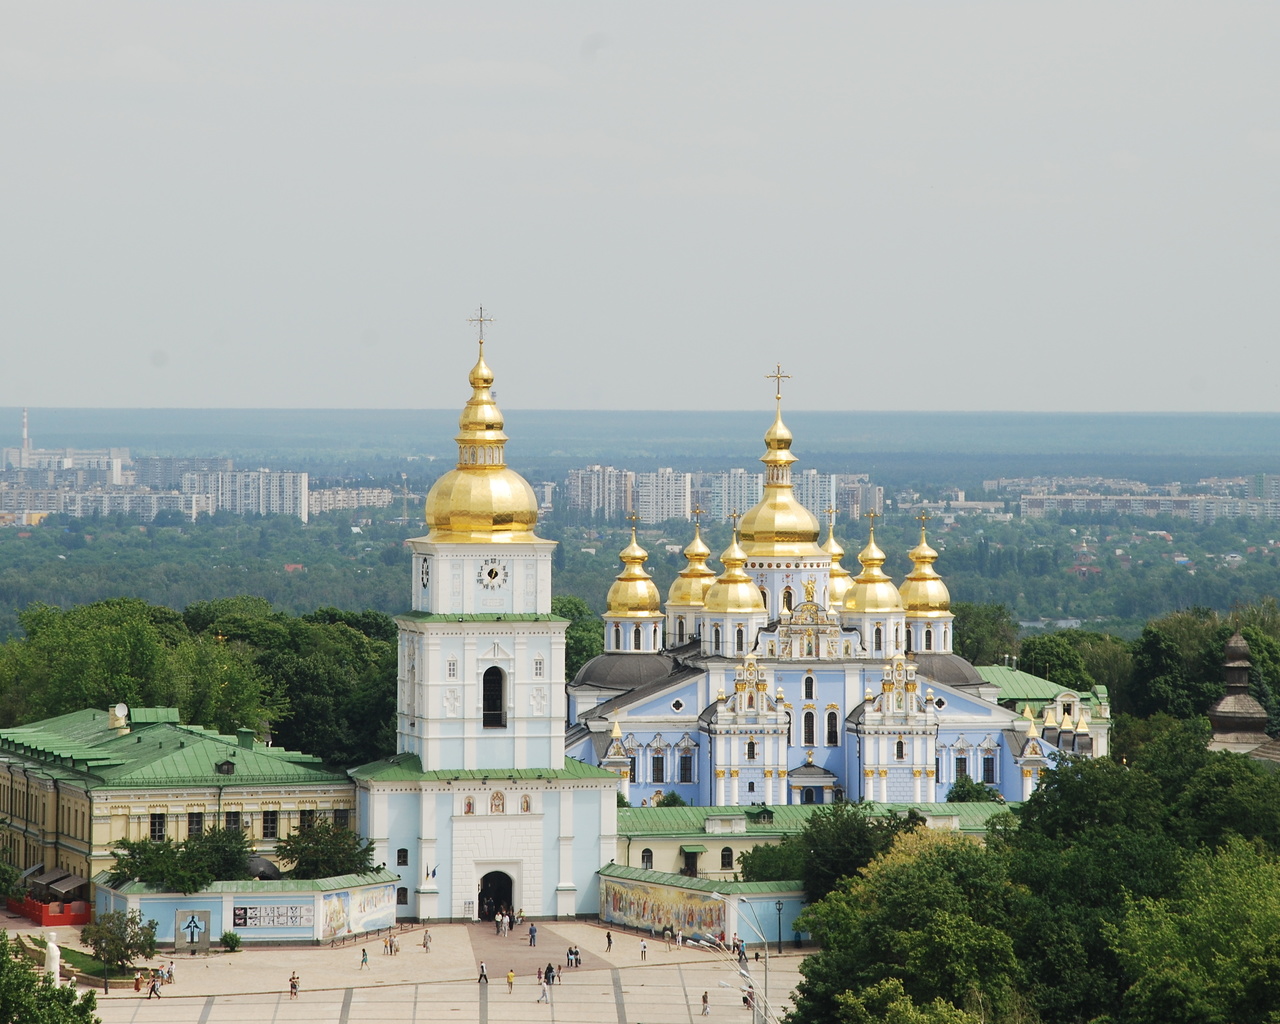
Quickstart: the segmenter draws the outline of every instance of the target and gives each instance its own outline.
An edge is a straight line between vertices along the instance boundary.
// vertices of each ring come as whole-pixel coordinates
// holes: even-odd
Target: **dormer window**
[[[232,775],[235,771],[235,762],[230,760],[226,760],[215,765],[216,772],[221,775]]]

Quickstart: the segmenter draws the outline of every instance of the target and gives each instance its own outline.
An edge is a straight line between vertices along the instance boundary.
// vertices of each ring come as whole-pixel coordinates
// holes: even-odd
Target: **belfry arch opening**
[[[505,694],[505,675],[500,668],[493,666],[485,670],[482,681],[482,708],[484,728],[505,728],[507,724]]]
[[[477,904],[479,915],[482,920],[493,920],[496,914],[504,910],[509,913],[514,913],[513,898],[513,878],[504,871],[493,871],[486,874],[481,878]]]

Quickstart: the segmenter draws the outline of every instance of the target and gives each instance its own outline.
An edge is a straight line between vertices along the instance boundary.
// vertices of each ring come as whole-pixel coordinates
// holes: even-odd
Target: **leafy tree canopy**
[[[153,920],[143,922],[140,911],[135,910],[130,912],[116,911],[97,915],[94,921],[81,929],[81,941],[93,951],[96,958],[103,963],[117,968],[122,971],[136,959],[148,959],[154,957],[156,948],[155,937],[157,922]]]
[[[276,853],[282,862],[293,865],[290,873],[294,878],[303,879],[327,878],[339,875],[368,873],[373,870],[373,844],[364,841],[352,830],[336,826],[328,819],[320,818],[313,826],[292,832],[277,842]]]
[[[202,890],[214,881],[248,879],[249,842],[243,830],[211,829],[199,836],[180,842],[167,839],[157,842],[146,840],[119,840],[114,846],[116,861],[110,873],[109,883],[115,887],[131,880],[136,880],[165,892],[193,893]]]
[[[6,931],[0,930],[0,1024],[102,1024],[96,1013],[96,995],[92,992],[79,993],[74,987],[55,986],[51,976],[19,959]]]

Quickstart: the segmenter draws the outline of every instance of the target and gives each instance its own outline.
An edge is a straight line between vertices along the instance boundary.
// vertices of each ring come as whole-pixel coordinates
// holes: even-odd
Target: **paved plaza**
[[[114,983],[110,995],[99,994],[99,1014],[105,1024],[294,1024],[434,1024],[438,1022],[557,1022],[573,1024],[691,1024],[701,1013],[701,995],[707,991],[712,1018],[751,1021],[741,1001],[743,981],[725,956],[700,948],[668,949],[662,940],[648,939],[646,960],[641,961],[640,936],[613,931],[613,951],[606,952],[605,927],[581,922],[539,922],[537,948],[528,946],[527,927],[497,937],[491,924],[432,925],[431,952],[423,951],[421,927],[396,933],[402,949],[397,956],[384,955],[382,937],[338,947],[271,947],[175,958],[175,983],[163,986],[163,996],[149,1000],[130,986]],[[781,1013],[799,977],[800,952],[789,950],[770,960],[770,991]],[[582,967],[566,969],[551,991],[551,1004],[538,1004],[537,968],[551,962],[560,972],[568,946],[576,944],[582,953]],[[43,933],[17,917],[1,915],[0,925],[13,932]],[[764,995],[764,960],[747,965],[756,990]],[[299,998],[290,1000],[287,981],[294,971],[302,980]],[[476,983],[480,960],[487,964],[489,984]],[[79,935],[62,930],[59,943],[72,946]],[[506,974],[512,968],[517,974],[513,992],[507,993]],[[368,969],[360,969],[361,949],[368,950]],[[170,962],[167,955],[149,963],[152,967]]]

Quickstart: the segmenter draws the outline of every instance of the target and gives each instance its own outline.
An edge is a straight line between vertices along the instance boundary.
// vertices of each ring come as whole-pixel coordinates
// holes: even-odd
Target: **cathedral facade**
[[[1099,755],[1107,751],[1110,721],[1105,693],[1079,694],[1064,690],[1034,709],[1002,703],[1000,689],[954,652],[950,598],[922,524],[919,544],[909,552],[913,568],[900,585],[889,579],[872,525],[856,577],[843,567],[832,523],[822,544],[817,519],[796,499],[791,483],[792,434],[783,421],[779,394],[773,423],[766,432],[764,497],[742,517],[716,573],[698,527],[684,553],[687,563],[663,600],[644,568],[647,555],[633,533],[604,613],[605,653],[583,667],[569,686],[569,754],[617,772],[633,805],[648,804],[673,791],[690,804],[728,806],[827,803],[845,799],[924,803],[940,802],[961,776],[992,786],[1008,801],[1026,799],[1056,751]]]

